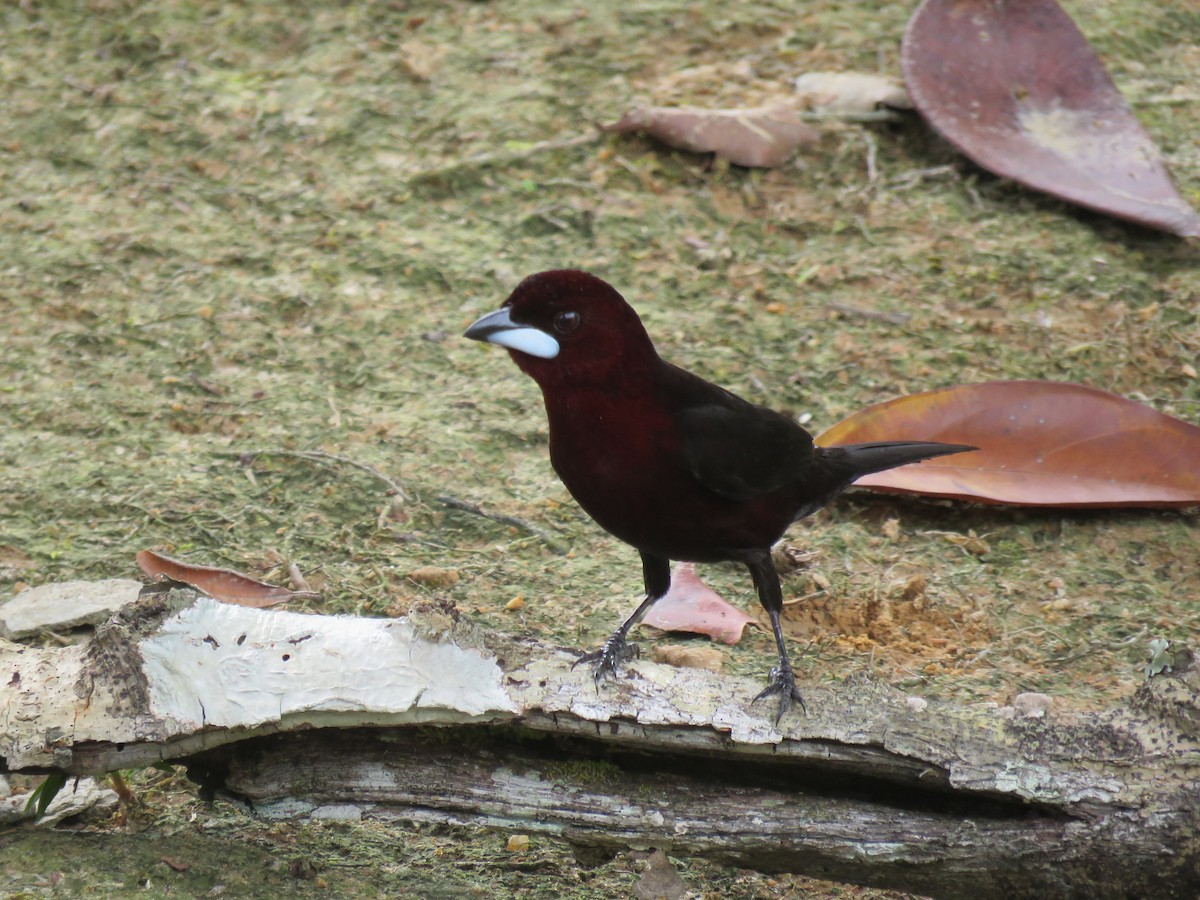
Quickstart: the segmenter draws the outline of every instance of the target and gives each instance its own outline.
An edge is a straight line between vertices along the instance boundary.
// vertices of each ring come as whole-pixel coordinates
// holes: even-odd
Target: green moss
[[[603,760],[583,760],[547,764],[544,770],[547,776],[557,783],[574,786],[576,785],[599,790],[616,783],[622,771],[616,764]]]

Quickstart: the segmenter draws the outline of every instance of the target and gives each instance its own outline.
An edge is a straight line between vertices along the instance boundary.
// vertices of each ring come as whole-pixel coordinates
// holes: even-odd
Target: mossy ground
[[[428,590],[405,577],[421,565],[456,569],[459,582],[438,590],[485,627],[531,632],[561,644],[593,647],[631,607],[641,586],[635,555],[587,521],[551,473],[538,391],[500,352],[458,339],[462,328],[533,270],[572,265],[600,273],[635,303],[665,356],[759,402],[810,417],[816,431],[877,400],[935,387],[1000,378],[1067,379],[1121,392],[1192,422],[1200,421],[1200,253],[1178,240],[1067,207],[975,169],[919,124],[829,127],[819,145],[778,171],[744,171],[626,137],[573,140],[637,102],[752,105],[805,69],[899,72],[898,41],[911,9],[903,4],[627,2],[604,10],[547,2],[224,4],[95,2],[11,4],[0,13],[0,109],[0,586],[135,574],[134,552],[145,547],[282,581],[293,563],[324,593],[313,609],[395,615]],[[858,494],[793,529],[790,542],[817,555],[785,585],[789,596],[824,595],[789,608],[788,625],[806,679],[839,679],[866,670],[920,692],[999,702],[1033,688],[1069,704],[1107,704],[1136,685],[1150,639],[1192,640],[1200,627],[1200,521],[1187,512],[1031,512]],[[1200,84],[1200,15],[1179,5],[1110,1],[1067,4],[1169,160],[1184,196],[1200,205],[1200,99],[1185,86]],[[457,853],[491,855],[503,840],[480,831],[457,834],[435,858],[437,840],[422,832],[329,826],[289,832],[349,861],[340,878],[385,845],[423,847],[450,880]],[[559,847],[555,859],[514,876],[506,859],[473,869],[495,896],[572,888],[583,897],[626,889],[632,874],[588,886]],[[241,845],[264,893],[275,876],[255,856],[269,827],[196,805],[189,826],[155,819],[148,834],[216,834]],[[801,889],[693,864],[699,890],[744,897]],[[132,833],[89,837],[102,851],[89,864],[80,844],[56,845],[98,885],[116,849],[144,839]],[[729,670],[760,674],[770,666],[771,640],[761,628],[728,653]],[[404,485],[403,498],[361,468],[260,451],[320,450],[374,467]],[[753,606],[748,578],[731,566],[701,572],[718,589]],[[527,522],[568,554],[534,534],[445,506],[445,495]],[[903,324],[845,312],[847,308],[907,316]],[[866,178],[867,146],[875,145],[878,179]],[[952,541],[975,531],[985,545]]]

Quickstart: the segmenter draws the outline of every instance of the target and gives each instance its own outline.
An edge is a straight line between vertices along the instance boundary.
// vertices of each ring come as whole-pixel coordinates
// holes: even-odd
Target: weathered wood
[[[1141,810],[1121,811],[1096,820],[1065,815],[1060,809],[903,788],[860,776],[833,778],[808,766],[754,759],[651,758],[576,744],[564,748],[526,734],[490,736],[484,746],[458,730],[444,740],[409,733],[323,731],[288,737],[276,736],[226,748],[191,762],[202,773],[220,772],[219,782],[269,817],[370,818],[481,824],[519,831],[556,834],[576,844],[612,848],[666,848],[676,855],[701,855],[732,865],[770,871],[799,871],[816,876],[945,897],[1061,897],[1170,896],[1171,870],[1188,862],[1173,857],[1173,828],[1148,823]]]
[[[789,870],[946,897],[1122,896],[1195,897],[1200,887],[1200,674],[1189,652],[1176,652],[1173,671],[1150,679],[1127,706],[1092,716],[1055,711],[1040,717],[907,696],[871,680],[853,681],[833,689],[806,687],[809,715],[791,714],[777,730],[767,708],[748,705],[757,683],[639,661],[599,692],[570,652],[477,631],[450,610],[430,604],[402,620],[372,620],[244,609],[174,591],[129,606],[80,647],[46,649],[0,643],[0,754],[8,770],[55,768],[74,773],[96,773],[166,759],[186,761],[195,777],[244,797],[268,815],[393,817],[503,825],[558,834],[579,845],[656,847],[768,870]]]

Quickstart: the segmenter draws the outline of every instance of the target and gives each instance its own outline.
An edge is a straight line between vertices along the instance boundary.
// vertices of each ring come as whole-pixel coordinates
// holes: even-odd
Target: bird
[[[805,710],[780,623],[784,593],[770,551],[794,522],[819,510],[861,476],[922,460],[979,449],[970,445],[904,440],[822,447],[792,418],[750,402],[661,358],[635,310],[611,284],[583,270],[561,269],[532,274],[519,283],[501,307],[475,320],[463,337],[505,347],[518,368],[540,386],[548,419],[550,463],[571,495],[596,524],[640,553],[646,597],[598,650],[584,654],[576,663],[592,663],[597,688],[631,657],[628,632],[671,587],[671,560],[700,563],[737,562],[745,566],[770,623],[779,656],[765,687],[751,702],[778,695],[777,726],[794,702]]]

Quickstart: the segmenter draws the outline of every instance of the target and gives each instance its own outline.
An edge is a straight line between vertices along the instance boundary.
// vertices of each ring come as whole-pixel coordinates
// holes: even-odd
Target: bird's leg
[[[587,653],[580,657],[574,665],[587,662],[595,663],[594,676],[597,685],[607,676],[615,676],[620,665],[634,655],[627,643],[628,633],[656,601],[666,594],[670,586],[670,563],[667,559],[642,552],[642,557],[646,596],[637,608],[605,642],[599,650]]]
[[[794,673],[789,660],[780,622],[780,616],[783,607],[780,581],[769,552],[765,551],[761,556],[746,562],[754,582],[761,603],[769,617],[778,649],[778,665],[770,671],[768,686],[755,697],[753,702],[777,694],[781,697],[775,721],[777,725],[788,710],[792,701],[798,702],[802,710],[806,711],[802,695],[796,686]]]

